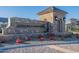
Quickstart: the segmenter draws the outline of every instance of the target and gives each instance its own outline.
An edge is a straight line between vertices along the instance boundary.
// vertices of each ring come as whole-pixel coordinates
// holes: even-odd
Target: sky
[[[61,9],[69,13],[66,15],[66,22],[68,23],[71,18],[75,18],[79,20],[79,6],[57,6],[57,8]]]
[[[0,5],[0,17],[22,17],[26,18],[37,19],[38,21],[39,18],[37,14],[39,12],[47,7],[48,6],[10,6],[6,7],[8,6],[3,7],[5,6],[1,7]]]
[[[37,13],[47,8],[49,6],[0,6],[0,17],[21,17],[33,19],[39,20],[39,15],[38,17]],[[67,12],[69,13],[66,15],[66,20],[69,20],[71,18],[75,18],[79,19],[79,6],[55,6],[58,8]]]

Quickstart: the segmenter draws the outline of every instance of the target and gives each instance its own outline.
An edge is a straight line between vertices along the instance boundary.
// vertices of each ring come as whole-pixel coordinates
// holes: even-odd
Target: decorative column
[[[45,18],[45,24],[46,32],[50,32],[50,28],[51,30],[50,26],[50,22],[48,22]]]
[[[62,20],[62,32],[65,32],[65,19],[67,18],[63,17]]]
[[[53,30],[53,32],[58,32],[58,20],[59,20],[57,16],[55,16],[54,19]]]

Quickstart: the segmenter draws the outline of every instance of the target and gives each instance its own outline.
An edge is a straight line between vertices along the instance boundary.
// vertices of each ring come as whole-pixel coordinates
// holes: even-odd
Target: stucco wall
[[[47,21],[52,23],[53,21],[53,13],[51,11],[50,13],[46,13],[46,14],[39,15],[41,21],[44,21],[46,18]]]

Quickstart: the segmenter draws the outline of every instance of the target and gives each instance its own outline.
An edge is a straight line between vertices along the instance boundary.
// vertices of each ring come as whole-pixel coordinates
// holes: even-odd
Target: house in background
[[[66,30],[70,32],[74,31],[75,33],[76,31],[79,32],[79,20],[75,18],[71,18],[70,21],[70,23],[66,24]]]

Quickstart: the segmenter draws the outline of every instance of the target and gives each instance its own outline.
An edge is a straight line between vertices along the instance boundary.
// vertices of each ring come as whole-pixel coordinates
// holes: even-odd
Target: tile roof
[[[40,15],[40,14],[52,11],[56,11],[63,12],[67,14],[67,12],[57,8],[52,6],[51,6],[47,8],[36,14]]]

